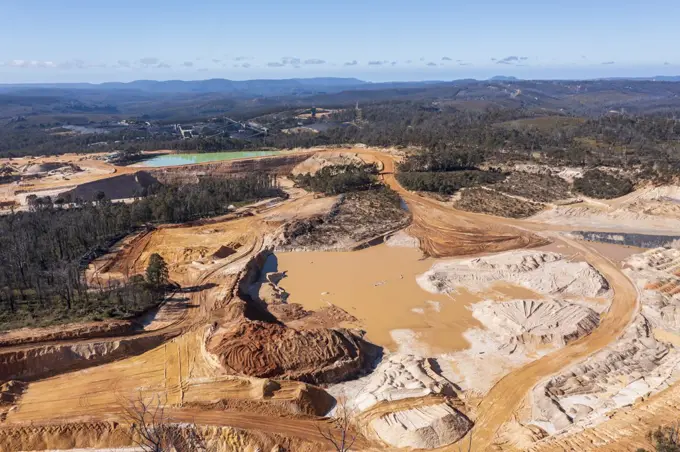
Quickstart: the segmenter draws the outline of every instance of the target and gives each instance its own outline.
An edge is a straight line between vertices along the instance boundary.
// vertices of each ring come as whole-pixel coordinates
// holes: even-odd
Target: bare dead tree
[[[354,409],[348,406],[347,400],[344,396],[337,401],[336,412],[329,426],[324,428],[317,426],[319,432],[325,440],[331,444],[336,452],[349,452],[357,439],[356,420]]]
[[[207,447],[203,438],[194,426],[179,425],[167,416],[165,409],[165,400],[158,394],[145,399],[140,392],[136,399],[131,400],[124,408],[125,416],[131,425],[130,434],[131,440],[145,452],[208,452]]]

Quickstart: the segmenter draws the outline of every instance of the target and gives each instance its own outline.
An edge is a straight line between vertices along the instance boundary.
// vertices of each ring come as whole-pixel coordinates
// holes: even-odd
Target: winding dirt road
[[[116,399],[111,393],[111,385],[128,394],[133,393],[140,384],[151,390],[162,390],[175,404],[190,401],[194,394],[199,401],[206,394],[235,391],[238,383],[222,382],[209,389],[190,383],[191,378],[209,376],[204,364],[198,364],[192,354],[198,352],[193,343],[198,334],[193,327],[193,335],[186,334],[144,354],[88,370],[36,382],[30,385],[17,411],[9,414],[5,424],[65,419],[73,416],[105,418],[115,409]],[[616,266],[587,245],[560,237],[571,246],[580,250],[587,261],[605,276],[614,291],[614,298],[609,310],[593,333],[563,348],[508,374],[497,383],[477,407],[476,425],[472,431],[474,451],[489,451],[500,428],[513,417],[533,387],[541,381],[601,350],[619,337],[629,323],[637,309],[637,292],[633,285]],[[495,252],[543,245],[549,242],[534,231],[550,236],[549,230],[561,230],[565,228],[458,211],[434,200],[422,197],[405,190],[395,178],[395,158],[388,154],[371,150],[355,149],[356,153],[380,161],[383,166],[381,176],[386,183],[401,195],[414,218],[408,232],[419,239],[424,252],[433,258]],[[173,418],[204,424],[221,425],[278,433],[314,441],[320,440],[318,429],[326,421],[300,420],[255,413],[212,411],[182,408],[173,411]],[[247,229],[256,238],[230,261],[248,258],[262,246],[262,237],[266,228],[261,218],[244,219],[238,227]],[[200,292],[193,297],[193,303],[201,307],[169,329],[178,334],[210,318],[205,313],[206,294]],[[202,284],[210,282],[213,275],[228,263],[222,262],[217,266],[208,266],[194,279]],[[304,204],[294,199],[283,203],[281,211],[294,212]],[[237,396],[247,399],[257,392],[246,386]],[[443,450],[458,451],[458,445]]]
[[[394,175],[394,159],[386,154],[368,152],[382,163],[384,168],[382,175],[385,182],[402,196],[414,216],[409,232],[420,239],[423,252],[439,257],[537,246],[547,242],[527,230],[541,231],[555,240],[560,240],[581,251],[585,260],[605,276],[614,292],[614,296],[610,308],[603,316],[599,326],[594,332],[565,347],[510,373],[500,380],[483,399],[478,407],[474,427],[471,431],[474,451],[488,451],[493,444],[499,429],[514,416],[533,387],[540,382],[600,351],[620,337],[632,319],[638,307],[638,294],[634,285],[620,270],[617,266],[583,242],[576,242],[545,230],[563,228],[465,212],[442,206],[438,201],[421,197],[407,191],[399,184]],[[458,451],[458,445],[441,450]]]

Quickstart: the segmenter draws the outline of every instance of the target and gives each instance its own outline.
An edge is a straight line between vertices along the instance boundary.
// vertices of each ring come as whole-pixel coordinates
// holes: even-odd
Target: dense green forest
[[[64,208],[45,198],[33,204],[31,211],[0,216],[0,304],[1,308],[0,329],[20,325],[34,325],[89,318],[94,316],[125,317],[145,308],[158,298],[152,291],[136,290],[128,285],[135,285],[139,289],[139,281],[131,280],[129,284],[121,287],[107,287],[94,294],[88,290],[82,279],[82,271],[89,261],[116,241],[144,224],[151,223],[183,222],[226,212],[230,204],[247,202],[262,198],[283,195],[276,185],[275,178],[267,174],[252,174],[245,177],[225,179],[205,178],[192,185],[170,185],[154,187],[147,197],[137,199],[132,204],[112,203],[103,198],[100,202],[79,204]]]
[[[286,121],[279,120],[279,126],[275,125],[268,136],[244,141],[221,135],[183,140],[151,135],[143,131],[98,135],[59,136],[37,126],[9,125],[0,128],[0,156],[73,152],[90,152],[123,148],[148,149],[173,149],[181,151],[204,152],[270,147],[287,148],[352,143],[362,143],[379,146],[414,146],[437,150],[454,147],[465,150],[469,159],[458,164],[474,166],[481,160],[501,162],[508,161],[538,161],[546,163],[594,167],[600,165],[619,167],[640,166],[648,170],[650,176],[666,176],[676,174],[680,169],[680,122],[671,114],[628,115],[615,113],[585,118],[528,107],[514,108],[488,107],[481,111],[443,105],[437,108],[424,108],[424,101],[387,101],[362,106],[364,122],[348,124],[354,119],[353,109],[343,110],[330,117],[334,126],[320,133],[280,134],[278,127]],[[111,144],[102,147],[90,145],[105,140]]]

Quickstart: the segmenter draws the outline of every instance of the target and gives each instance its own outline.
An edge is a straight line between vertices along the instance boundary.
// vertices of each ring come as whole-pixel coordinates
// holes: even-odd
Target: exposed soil
[[[228,372],[263,378],[284,378],[315,383],[334,383],[357,375],[379,355],[379,349],[364,341],[360,332],[343,329],[312,328],[308,329],[293,329],[277,321],[267,310],[267,306],[259,304],[248,296],[250,285],[257,282],[270,253],[266,251],[253,258],[241,279],[239,297],[231,301],[229,308],[219,327],[207,338],[206,351],[214,355]]]
[[[340,386],[347,390],[332,394],[356,394],[356,406],[366,407],[359,419],[366,428],[356,449],[412,447],[457,451],[456,442],[473,426],[473,450],[497,448],[549,450],[617,450],[648,446],[644,434],[671,418],[680,401],[675,369],[680,360],[673,343],[680,343],[679,273],[675,251],[657,251],[626,259],[635,288],[616,263],[595,252],[597,246],[558,236],[552,231],[569,229],[552,210],[554,225],[538,222],[542,214],[523,221],[464,212],[405,191],[393,180],[394,157],[365,148],[347,150],[381,163],[383,180],[402,196],[413,224],[383,245],[349,253],[280,253],[277,269],[261,272],[263,258],[252,260],[259,252],[270,248],[286,228],[312,218],[327,218],[338,198],[314,199],[312,195],[289,189],[291,199],[269,202],[199,224],[160,228],[125,240],[87,273],[91,284],[142,272],[151,253],[158,252],[170,263],[171,278],[187,289],[187,301],[173,313],[162,310],[141,322],[142,329],[121,338],[125,326],[65,328],[61,331],[23,331],[4,336],[0,350],[3,410],[0,443],[16,450],[128,446],[130,441],[121,414],[125,401],[139,394],[162,394],[174,422],[194,422],[219,450],[270,450],[278,445],[296,451],[320,450],[325,446],[319,428],[332,401],[323,390],[295,380],[330,383],[356,376],[374,364],[370,346],[353,327],[366,327],[367,339],[405,353],[388,355],[372,374]],[[676,191],[650,189],[599,204],[587,200],[588,209],[600,209],[604,219],[621,228],[663,223],[673,216]],[[385,217],[369,225],[349,222],[326,235],[349,237],[337,249],[374,238]],[[209,171],[230,172],[254,167],[249,163],[160,170],[161,177],[189,180]],[[505,198],[530,197],[541,201],[561,197],[561,184],[544,181],[548,189],[524,191],[519,183],[510,184]],[[550,240],[559,241],[574,260],[543,250],[487,254],[545,245]],[[363,201],[352,213],[368,222],[382,206]],[[286,172],[309,155],[290,154],[280,161]],[[44,189],[64,188],[64,182],[46,178],[33,179]],[[416,246],[428,257],[477,256],[444,263],[423,259]],[[88,161],[79,162],[85,180],[107,175],[88,173]],[[323,235],[309,241],[314,248],[325,245]],[[638,289],[642,295],[642,315],[636,315]],[[314,227],[294,237],[313,237]],[[424,274],[420,281],[430,294],[416,284],[416,275]],[[107,171],[101,161],[90,168]],[[617,407],[634,404],[632,411]]]
[[[355,154],[338,152],[336,153],[327,152],[320,154],[315,154],[294,167],[290,173],[294,176],[302,174],[309,174],[313,175],[324,167],[338,165],[363,164],[363,160]]]

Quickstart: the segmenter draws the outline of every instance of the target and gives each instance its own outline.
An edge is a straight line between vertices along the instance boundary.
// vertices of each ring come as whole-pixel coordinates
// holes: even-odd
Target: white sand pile
[[[385,407],[380,405],[381,415],[369,422],[368,426],[379,439],[394,447],[437,448],[458,441],[473,425],[466,416],[445,402],[446,398],[456,397],[454,385],[441,374],[436,360],[417,356],[397,353],[385,357],[378,367],[369,375],[360,379],[331,386],[327,391],[337,398],[342,397],[346,399],[349,408],[357,412],[369,412],[381,402],[391,402],[412,399],[411,409],[402,409],[407,404],[401,403],[392,412],[384,413]],[[441,403],[422,407],[423,398],[434,395],[443,396]]]
[[[672,235],[677,232],[677,221],[680,217],[680,186],[669,185],[642,189],[609,203],[591,200],[587,203],[571,206],[558,206],[550,210],[543,211],[532,217],[536,221],[555,224],[567,225],[585,229],[598,227],[605,228],[615,231],[623,231],[647,233],[662,233]]]
[[[473,316],[483,324],[484,328],[471,328],[463,334],[471,345],[469,349],[444,355],[437,359],[441,374],[463,391],[484,394],[501,378],[509,372],[579,338],[588,334],[598,326],[600,316],[593,310],[578,302],[548,299],[550,300],[514,300],[503,302],[488,300],[477,303],[472,306]]]
[[[472,425],[471,421],[461,413],[447,404],[443,403],[389,413],[374,420],[369,424],[381,440],[393,447],[404,448],[432,449],[451,444],[462,438]]]
[[[632,256],[624,262],[627,274],[636,282],[642,297],[642,312],[653,328],[662,328],[667,331],[680,333],[680,250],[673,248],[657,248],[644,253]]]
[[[680,340],[680,283],[680,250],[669,248],[657,248],[628,258],[623,264],[627,274],[635,283],[640,293],[641,311],[627,329],[622,338],[584,362],[572,367],[536,387],[532,394],[532,422],[551,434],[575,426],[579,428],[592,426],[608,418],[610,412],[618,408],[631,406],[642,397],[647,397],[664,389],[680,380],[680,349],[676,348]]]
[[[570,426],[574,423],[585,425],[593,425],[605,419],[607,413],[614,409],[633,404],[637,399],[666,388],[679,378],[676,370],[680,362],[680,353],[670,349],[668,345],[654,339],[649,323],[640,315],[621,340],[607,349],[594,355],[584,362],[534,388],[532,396],[532,423],[539,426],[549,433],[554,433]]]
[[[558,206],[550,210],[545,210],[531,217],[531,221],[568,226],[581,229],[604,228],[614,231],[648,233],[662,233],[671,235],[677,232],[677,222],[680,215],[680,206],[669,203],[660,204],[649,201],[645,207],[639,210],[635,207],[628,209],[607,210],[596,207],[583,205],[573,206]]]
[[[402,230],[390,236],[385,242],[387,246],[394,247],[419,248],[420,244],[419,239],[410,235]]]
[[[418,284],[424,289],[433,293],[446,293],[454,291],[459,287],[463,287],[472,292],[481,292],[487,290],[496,282],[503,281],[530,289],[541,294],[586,297],[595,297],[606,296],[610,294],[609,286],[605,278],[587,262],[569,262],[561,254],[531,250],[519,250],[475,258],[459,259],[435,264],[430,270],[417,278]]]
[[[570,342],[588,334],[599,325],[599,315],[591,309],[580,305],[560,300],[514,300],[501,303],[489,300],[483,302],[477,303],[473,306],[473,315],[489,329],[502,336],[507,337],[508,343],[535,344],[552,344],[558,346],[563,346]]]
[[[447,380],[438,373],[436,363],[430,359],[397,353],[388,356],[369,377],[362,392],[355,398],[355,404],[358,409],[363,411],[382,401],[391,401],[417,397],[422,397],[434,394],[450,396],[456,395],[451,382]]]

